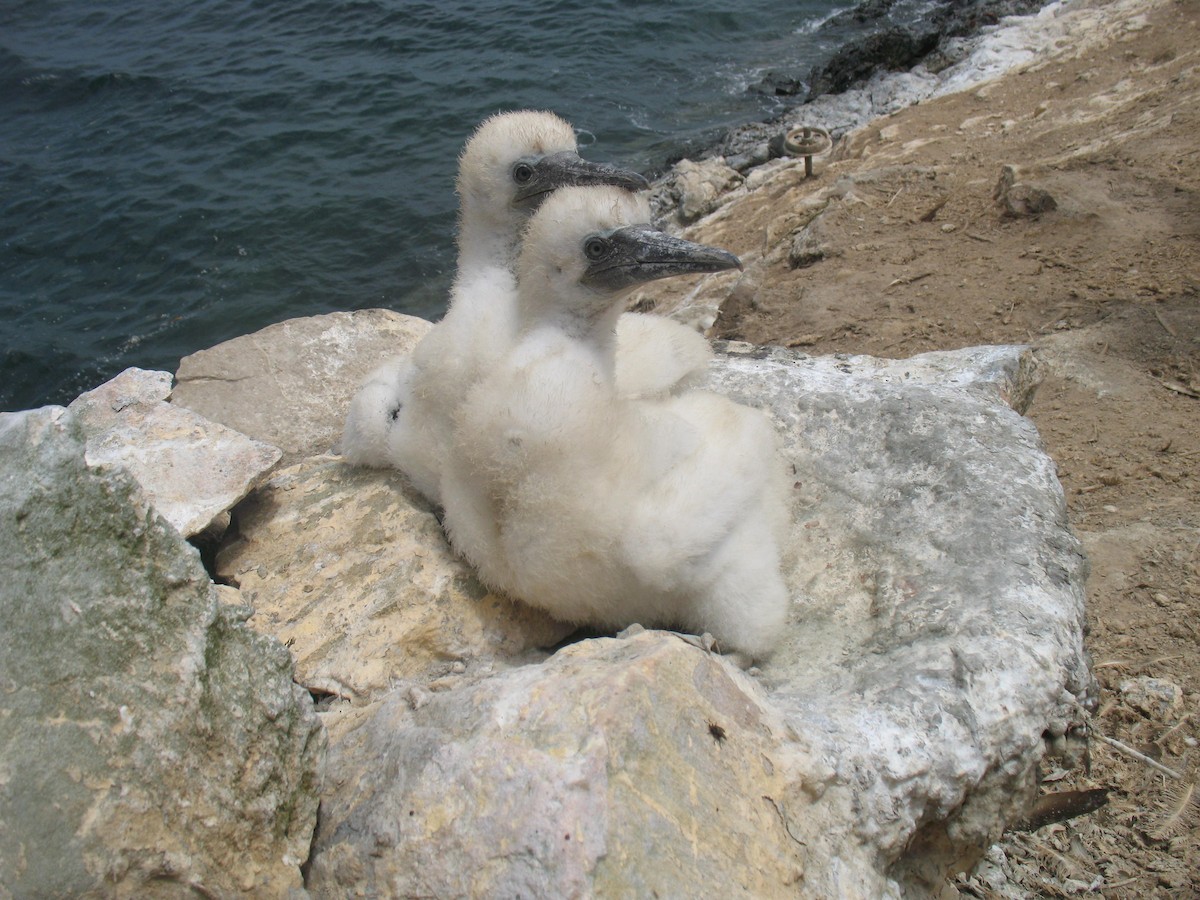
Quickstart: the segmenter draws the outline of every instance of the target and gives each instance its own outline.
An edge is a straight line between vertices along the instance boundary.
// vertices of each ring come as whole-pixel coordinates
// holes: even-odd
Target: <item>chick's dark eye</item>
[[[533,178],[534,172],[532,165],[524,163],[518,163],[513,170],[513,179],[518,185],[523,185],[529,182]]]
[[[598,237],[594,237],[587,240],[584,245],[584,251],[589,260],[598,260],[604,257],[608,250],[607,242]]]

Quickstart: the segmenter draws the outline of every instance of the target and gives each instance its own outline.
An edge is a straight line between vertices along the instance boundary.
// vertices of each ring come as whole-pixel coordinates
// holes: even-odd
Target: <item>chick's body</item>
[[[458,431],[443,483],[447,528],[456,547],[476,565],[484,581],[565,621],[617,628],[634,622],[712,632],[724,646],[762,657],[771,650],[786,617],[787,593],[780,574],[779,546],[787,521],[787,492],[773,427],[761,413],[702,390],[654,400],[624,398],[616,386],[614,325],[626,290],[581,285],[577,250],[589,237],[641,221],[642,210],[605,189],[572,189],[562,201],[553,198],[531,226],[521,264],[519,338],[486,380],[473,389],[457,414]]]
[[[525,110],[496,115],[482,123],[465,146],[459,161],[457,188],[460,200],[457,270],[447,313],[420,341],[411,355],[393,357],[371,373],[352,400],[343,432],[342,453],[349,462],[360,465],[397,468],[406,473],[416,489],[435,504],[441,504],[441,470],[453,434],[453,414],[474,384],[489,377],[497,360],[513,346],[517,329],[516,265],[522,228],[544,198],[561,185],[608,182],[631,189],[647,186],[642,177],[612,167],[583,161],[575,154],[576,140],[572,126],[551,113]],[[701,377],[712,355],[705,337],[670,318],[631,313],[622,316],[616,326],[620,339],[617,382],[622,394],[653,397],[679,390]]]

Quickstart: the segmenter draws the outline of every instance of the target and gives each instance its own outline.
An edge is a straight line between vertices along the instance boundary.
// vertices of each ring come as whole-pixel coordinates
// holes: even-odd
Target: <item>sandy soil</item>
[[[1102,895],[1115,898],[1200,896],[1200,809],[1195,790],[1200,764],[1200,262],[1200,1],[1148,0],[1136,16],[1123,12],[1111,35],[1083,53],[1073,49],[972,91],[921,104],[879,121],[843,142],[810,180],[753,192],[707,236],[759,260],[751,290],[736,290],[723,307],[713,336],[798,347],[813,354],[858,353],[895,357],[985,343],[1028,343],[1037,349],[1047,374],[1029,413],[1056,461],[1075,527],[1091,557],[1089,645],[1102,691],[1085,766],[1046,772],[1045,793],[1108,788],[1108,803],[1100,810],[1005,836],[997,870],[957,882],[966,897]],[[850,186],[813,217],[802,201],[841,180]],[[1005,165],[1015,167],[1011,215],[993,196]],[[778,228],[780,201],[802,211],[789,228]],[[1129,753],[1132,749],[1181,777],[1174,777]],[[1056,208],[1033,211],[1047,193]],[[1080,795],[1066,794],[1067,812]]]

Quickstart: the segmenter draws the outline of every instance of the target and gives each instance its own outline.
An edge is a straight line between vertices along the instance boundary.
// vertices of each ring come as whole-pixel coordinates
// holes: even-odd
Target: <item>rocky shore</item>
[[[1197,333],[1197,9],[1193,3],[1055,3],[973,46],[974,63],[871,79],[839,103],[900,111],[843,131],[809,178],[800,159],[763,157],[759,134],[724,157],[682,162],[658,185],[659,207],[687,236],[739,252],[747,271],[662,286],[634,297],[637,308],[674,316],[722,338],[707,386],[767,410],[783,438],[796,481],[787,576],[794,603],[783,650],[747,673],[706,647],[654,630],[582,638],[537,612],[488,593],[445,543],[436,515],[396,473],[349,468],[335,450],[348,397],[379,359],[415,344],[429,324],[380,309],[288,321],[185,358],[175,374],[130,371],[70,405],[0,417],[0,553],[6,573],[0,593],[0,895],[213,896],[934,896],[1177,896],[1195,890],[1196,646],[1198,506],[1194,467]],[[900,88],[926,91],[919,106],[904,105]],[[990,81],[987,58],[1016,70]]]
[[[1076,529],[1089,553],[1089,639],[1102,689],[1088,772],[1051,771],[1044,802],[1069,807],[1107,790],[1105,811],[1011,836],[991,851],[985,874],[961,886],[970,896],[1020,897],[1100,892],[1107,897],[1181,896],[1194,892],[1200,863],[1195,832],[1197,649],[1199,495],[1196,477],[1200,260],[1194,136],[1197,130],[1197,6],[1187,3],[1054,4],[1026,21],[1027,31],[1000,31],[975,49],[977,64],[960,72],[971,80],[994,63],[1019,61],[1012,73],[962,89],[959,73],[946,69],[921,100],[846,134],[807,180],[797,160],[774,160],[739,171],[720,159],[684,164],[664,189],[680,200],[686,236],[729,246],[751,263],[737,284],[700,284],[643,294],[640,306],[711,326],[713,335],[797,348],[811,354],[862,353],[894,357],[983,343],[1023,343],[1033,348],[1046,376],[1029,411],[1057,465]],[[843,98],[852,107],[889,99],[915,80],[909,72]],[[822,123],[821,100],[761,135],[764,140],[788,126]]]
[[[894,0],[868,0],[823,21],[816,30],[838,44],[838,49],[829,60],[804,72],[769,72],[751,89],[790,99],[783,111],[766,121],[733,129],[700,158],[722,157],[738,171],[785,154],[781,145],[770,141],[786,130],[792,122],[800,120],[829,127],[837,137],[870,120],[923,99],[920,87],[878,90],[884,85],[937,84],[940,74],[954,65],[965,72],[979,60],[968,60],[983,38],[1005,18],[1031,15],[1046,5],[1040,0],[980,0],[929,4],[913,17],[910,5]]]

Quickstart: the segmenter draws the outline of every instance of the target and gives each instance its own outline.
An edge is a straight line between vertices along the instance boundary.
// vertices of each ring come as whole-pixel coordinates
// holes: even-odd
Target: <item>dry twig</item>
[[[1097,732],[1093,732],[1098,738],[1120,752],[1149,766],[1177,780],[1182,780],[1181,774],[1146,755],[1119,741]]]
[[[1177,337],[1177,333],[1173,327],[1167,322],[1160,311],[1156,309],[1154,312],[1155,317],[1159,323],[1170,336]]]
[[[1200,400],[1200,393],[1176,382],[1168,382],[1159,380],[1159,382],[1163,387],[1172,392]]]
[[[911,284],[935,274],[932,271],[910,276],[898,278],[892,281],[887,287],[890,288],[900,285],[906,285]]]

